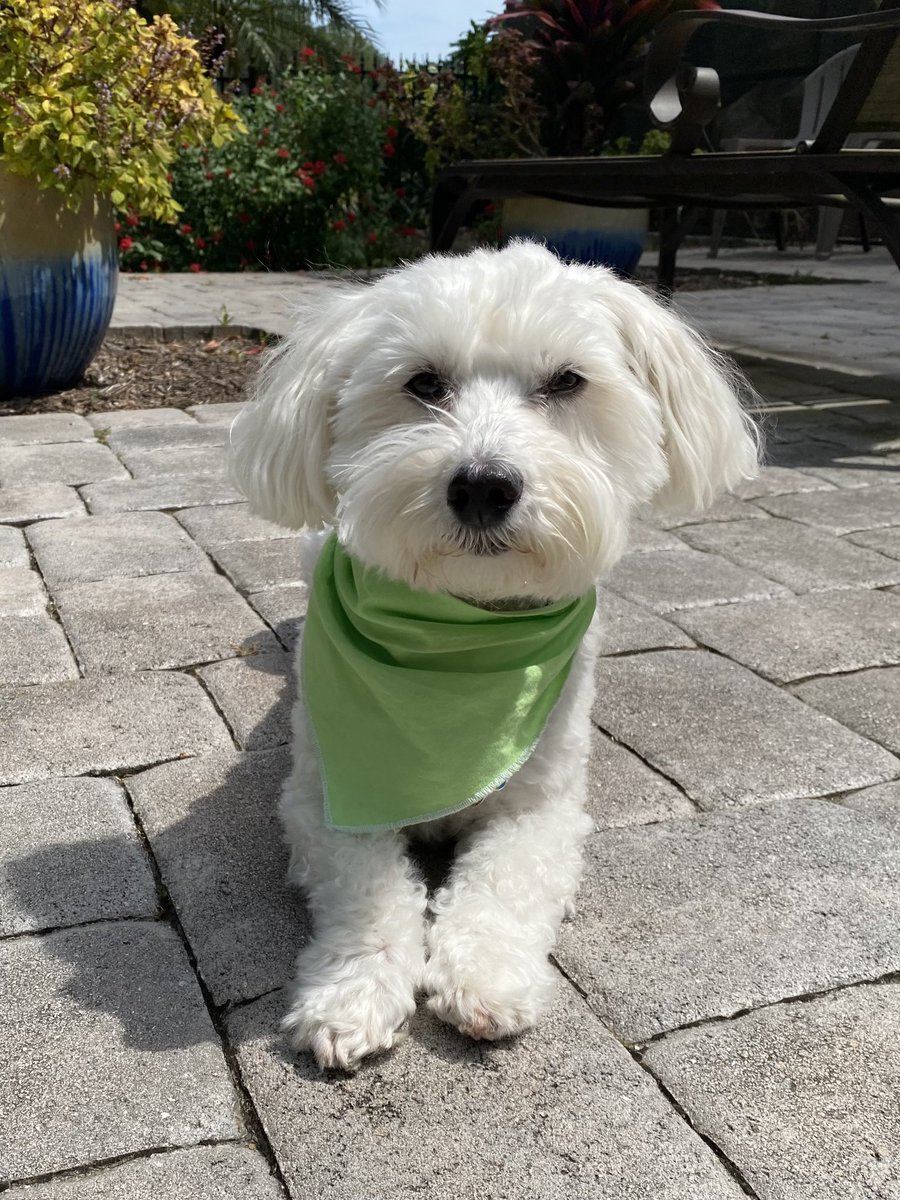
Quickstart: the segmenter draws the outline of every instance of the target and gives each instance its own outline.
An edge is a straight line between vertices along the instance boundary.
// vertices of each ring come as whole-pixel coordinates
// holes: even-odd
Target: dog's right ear
[[[331,441],[330,426],[332,413],[343,376],[340,346],[347,327],[360,308],[365,286],[337,289],[296,315],[296,327],[264,360],[255,390],[255,399],[239,414],[231,428],[229,463],[231,477],[247,498],[253,512],[277,524],[292,528],[319,527],[333,520],[335,499],[324,473]]]

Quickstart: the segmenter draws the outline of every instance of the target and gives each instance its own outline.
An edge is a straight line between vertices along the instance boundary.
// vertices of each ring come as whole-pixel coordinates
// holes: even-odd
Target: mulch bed
[[[178,342],[141,341],[112,335],[107,338],[82,379],[75,387],[49,395],[15,403],[0,404],[0,415],[61,412],[81,414],[140,408],[171,407],[183,409],[192,405],[242,400],[258,369],[261,346],[259,342],[236,336],[209,341],[189,340]]]

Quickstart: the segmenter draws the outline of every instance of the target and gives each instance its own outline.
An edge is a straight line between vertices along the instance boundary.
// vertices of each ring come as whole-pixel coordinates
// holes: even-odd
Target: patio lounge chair
[[[900,268],[900,148],[860,146],[860,137],[869,130],[900,132],[900,0],[884,0],[878,11],[856,16],[818,19],[794,18],[734,10],[674,13],[661,25],[651,45],[645,70],[644,93],[654,124],[672,134],[671,150],[658,156],[466,161],[439,172],[432,203],[432,249],[449,251],[458,230],[477,200],[538,196],[603,207],[645,207],[661,209],[657,289],[666,295],[673,290],[678,245],[702,208],[769,209],[802,206],[853,208],[867,217]],[[864,35],[854,58],[815,137],[777,150],[695,153],[705,129],[719,107],[719,79],[714,70],[683,63],[682,55],[693,34],[708,22],[755,27],[764,31],[858,32]]]

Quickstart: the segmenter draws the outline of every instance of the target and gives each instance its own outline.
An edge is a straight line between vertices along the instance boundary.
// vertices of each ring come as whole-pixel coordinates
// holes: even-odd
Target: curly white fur
[[[612,566],[625,547],[630,519],[645,504],[667,511],[700,510],[721,490],[755,474],[759,447],[723,363],[674,314],[603,268],[563,264],[540,246],[516,242],[504,251],[423,260],[369,284],[337,288],[306,314],[263,371],[258,400],[236,423],[232,433],[234,474],[256,512],[289,527],[335,525],[341,542],[363,562],[417,588],[446,591],[483,604],[543,603],[581,594]],[[460,839],[452,875],[428,905],[425,887],[408,857],[406,833],[347,834],[325,826],[320,779],[301,698],[294,713],[294,766],[280,808],[292,855],[292,876],[308,893],[316,935],[300,954],[293,1001],[284,1023],[297,1047],[311,1049],[321,1066],[354,1067],[364,1056],[393,1046],[422,988],[436,1015],[475,1038],[501,1038],[534,1025],[551,1000],[555,978],[547,957],[578,884],[581,846],[591,826],[583,811],[596,642],[589,632],[536,750],[506,788],[453,818],[414,827],[416,836]],[[448,501],[448,482],[461,466],[499,461],[520,473],[524,490],[502,526],[503,553],[475,553]],[[417,401],[403,386],[423,370],[445,379],[450,395],[438,407]],[[547,382],[560,371],[575,371],[585,382],[571,395],[550,395]]]

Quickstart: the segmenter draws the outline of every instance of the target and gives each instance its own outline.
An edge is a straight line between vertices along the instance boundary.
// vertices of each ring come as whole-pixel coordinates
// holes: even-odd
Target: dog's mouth
[[[486,532],[470,532],[460,539],[460,547],[464,552],[477,557],[493,557],[509,552],[512,548],[509,543]]]

